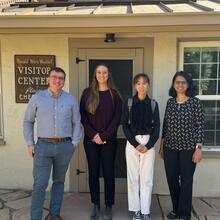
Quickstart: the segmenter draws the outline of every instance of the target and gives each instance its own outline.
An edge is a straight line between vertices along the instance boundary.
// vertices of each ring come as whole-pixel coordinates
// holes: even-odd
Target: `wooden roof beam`
[[[214,11],[214,9],[212,8],[206,7],[208,6],[204,6],[190,0],[189,0],[188,4],[200,10],[208,12],[210,11]]]
[[[47,5],[45,4],[43,5],[41,5],[37,7],[36,6],[34,11],[38,11],[42,9],[47,7]]]
[[[163,3],[161,2],[157,5],[165,12],[173,13],[173,10]]]
[[[19,8],[19,6],[17,5],[12,6],[6,7],[2,9],[2,12],[9,12],[14,9]]]
[[[73,10],[75,8],[75,4],[71,4],[71,5],[67,7],[67,12],[69,10]]]
[[[95,11],[99,10],[103,5],[104,4],[101,4],[97,6],[90,14],[95,14]]]
[[[129,14],[133,14],[133,6],[131,2],[127,7],[127,13]]]

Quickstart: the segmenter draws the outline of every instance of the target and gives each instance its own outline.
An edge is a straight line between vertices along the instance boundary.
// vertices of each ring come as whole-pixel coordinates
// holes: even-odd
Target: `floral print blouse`
[[[195,149],[196,144],[202,144],[204,139],[204,116],[202,108],[201,102],[198,98],[194,97],[190,97],[188,100],[182,103],[178,103],[175,98],[170,98],[167,103],[164,119],[162,137],[164,140],[164,147],[170,148],[174,150],[191,150]]]

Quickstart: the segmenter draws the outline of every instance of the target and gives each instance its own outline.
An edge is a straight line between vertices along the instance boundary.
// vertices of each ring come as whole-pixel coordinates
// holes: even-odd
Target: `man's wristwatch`
[[[202,149],[202,144],[196,144],[196,149]]]

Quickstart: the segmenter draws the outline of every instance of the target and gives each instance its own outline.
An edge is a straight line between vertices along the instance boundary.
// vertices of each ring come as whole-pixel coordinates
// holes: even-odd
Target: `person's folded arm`
[[[131,143],[130,144],[134,146],[135,148],[140,145],[136,140],[135,138],[135,134],[132,132],[129,122],[128,124],[129,116],[128,103],[127,100],[124,104],[122,116],[122,120],[123,130],[127,140]],[[130,113],[131,115],[131,112]]]
[[[79,107],[77,102],[75,98],[73,96],[74,100],[73,102],[72,117],[73,130],[72,141],[73,145],[76,146],[80,141],[82,135],[81,122],[80,124],[81,118],[79,110]]]
[[[155,108],[153,115],[152,114],[153,120],[153,126],[149,141],[145,146],[149,149],[148,150],[152,148],[157,141],[159,137],[160,129],[160,124],[159,109],[157,102]]]

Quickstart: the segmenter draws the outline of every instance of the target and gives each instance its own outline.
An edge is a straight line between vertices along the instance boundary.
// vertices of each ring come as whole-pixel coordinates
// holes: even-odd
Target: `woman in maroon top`
[[[92,81],[89,88],[85,89],[82,95],[80,105],[81,119],[84,129],[85,134],[84,141],[84,146],[88,162],[89,174],[89,183],[91,198],[94,207],[91,214],[90,219],[99,219],[100,215],[100,187],[99,183],[100,163],[102,163],[104,181],[105,195],[105,206],[104,219],[112,219],[112,206],[114,202],[115,183],[114,176],[114,166],[116,150],[116,141],[117,129],[120,123],[122,108],[122,102],[120,96],[115,88],[112,78],[108,68],[105,64],[101,64],[96,67]]]

